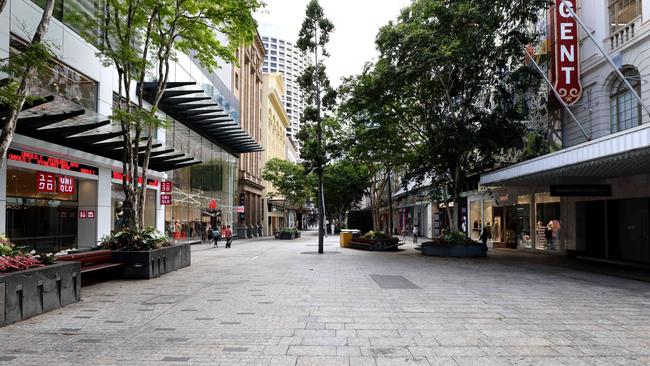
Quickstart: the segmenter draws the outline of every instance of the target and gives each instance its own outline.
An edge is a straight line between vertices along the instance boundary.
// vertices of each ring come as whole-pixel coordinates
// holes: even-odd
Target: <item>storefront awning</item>
[[[79,105],[60,97],[55,97],[45,94],[44,96],[31,98],[20,113],[15,133],[22,135],[115,160],[122,161],[123,157],[123,149],[122,132],[106,117],[93,112],[87,111]],[[149,168],[153,170],[162,172],[202,163],[184,153],[176,152],[172,149],[163,149],[162,144],[154,141],[153,148],[150,159]],[[141,139],[139,149],[139,162],[143,163],[145,148],[145,139]],[[8,115],[8,109],[0,104],[0,122],[4,123]]]
[[[568,148],[531,160],[481,175],[480,184],[486,186],[538,186],[558,184],[590,183],[609,178],[644,174],[650,172],[650,125],[641,126]]]
[[[194,82],[168,82],[162,96],[159,106],[160,110],[167,114],[179,122],[190,128],[203,137],[234,155],[238,155],[243,153],[258,152],[263,150],[262,146],[253,138],[244,131],[219,102],[215,100]],[[146,82],[143,89],[144,99],[151,103],[154,99],[154,92],[159,82]]]

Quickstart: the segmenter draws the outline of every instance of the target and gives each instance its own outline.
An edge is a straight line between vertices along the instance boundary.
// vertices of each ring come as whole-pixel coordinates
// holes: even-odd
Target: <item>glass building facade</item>
[[[233,225],[233,204],[235,195],[236,157],[227,152],[189,128],[177,122],[173,122],[171,127],[166,131],[166,146],[186,153],[202,161],[201,164],[183,168],[168,172],[168,180],[173,182],[172,199],[172,204],[165,207],[165,231],[167,235],[177,241],[198,240],[207,240],[207,231],[210,227],[214,230],[220,230],[227,225]]]

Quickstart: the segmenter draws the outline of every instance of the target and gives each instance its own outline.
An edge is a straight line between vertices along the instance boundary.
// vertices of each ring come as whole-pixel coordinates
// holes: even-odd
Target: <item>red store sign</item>
[[[118,180],[121,182],[123,178],[123,173],[116,171],[112,171],[112,179],[114,180]],[[147,185],[151,187],[158,187],[158,180],[152,179],[147,179]],[[142,176],[138,177],[138,184],[141,185],[142,183]],[[131,177],[127,175],[127,182],[131,182]]]
[[[56,193],[56,177],[54,174],[43,172],[36,172],[36,188],[37,192],[46,193]]]
[[[97,168],[87,165],[59,158],[49,157],[45,155],[14,149],[9,149],[7,153],[7,159],[13,161],[31,164],[53,168],[77,172],[90,175],[97,175]]]
[[[169,193],[173,191],[172,190],[173,185],[171,181],[164,181],[162,182],[161,183],[161,192],[165,193]]]
[[[67,194],[74,194],[74,178],[69,176],[59,176],[57,177],[58,189],[58,193]]]
[[[570,10],[577,11],[577,0],[559,0],[550,10],[554,46],[553,49],[553,60],[554,66],[552,70],[552,74],[555,88],[562,99],[567,105],[571,105],[575,103],[580,99],[582,92],[582,87],[580,79],[579,36],[578,27],[577,23]]]
[[[170,194],[161,194],[160,197],[160,201],[161,205],[171,205],[172,203],[172,195]]]

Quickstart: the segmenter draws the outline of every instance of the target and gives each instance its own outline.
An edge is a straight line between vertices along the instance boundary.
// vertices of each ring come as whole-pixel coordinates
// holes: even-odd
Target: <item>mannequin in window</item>
[[[123,203],[121,202],[117,202],[114,213],[114,229],[117,230],[121,229],[123,225],[123,213],[124,215],[123,207]]]

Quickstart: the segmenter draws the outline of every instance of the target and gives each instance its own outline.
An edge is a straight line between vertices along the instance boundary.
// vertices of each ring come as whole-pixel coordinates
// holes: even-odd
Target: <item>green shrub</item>
[[[279,229],[280,233],[285,234],[297,234],[298,232],[297,228],[293,227],[284,227]]]
[[[112,250],[121,251],[145,251],[170,245],[167,236],[153,227],[149,227],[142,230],[126,228],[113,234],[104,236],[101,241],[102,247]]]
[[[370,239],[376,239],[387,238],[388,236],[387,234],[382,231],[373,231],[371,230],[362,237]]]

